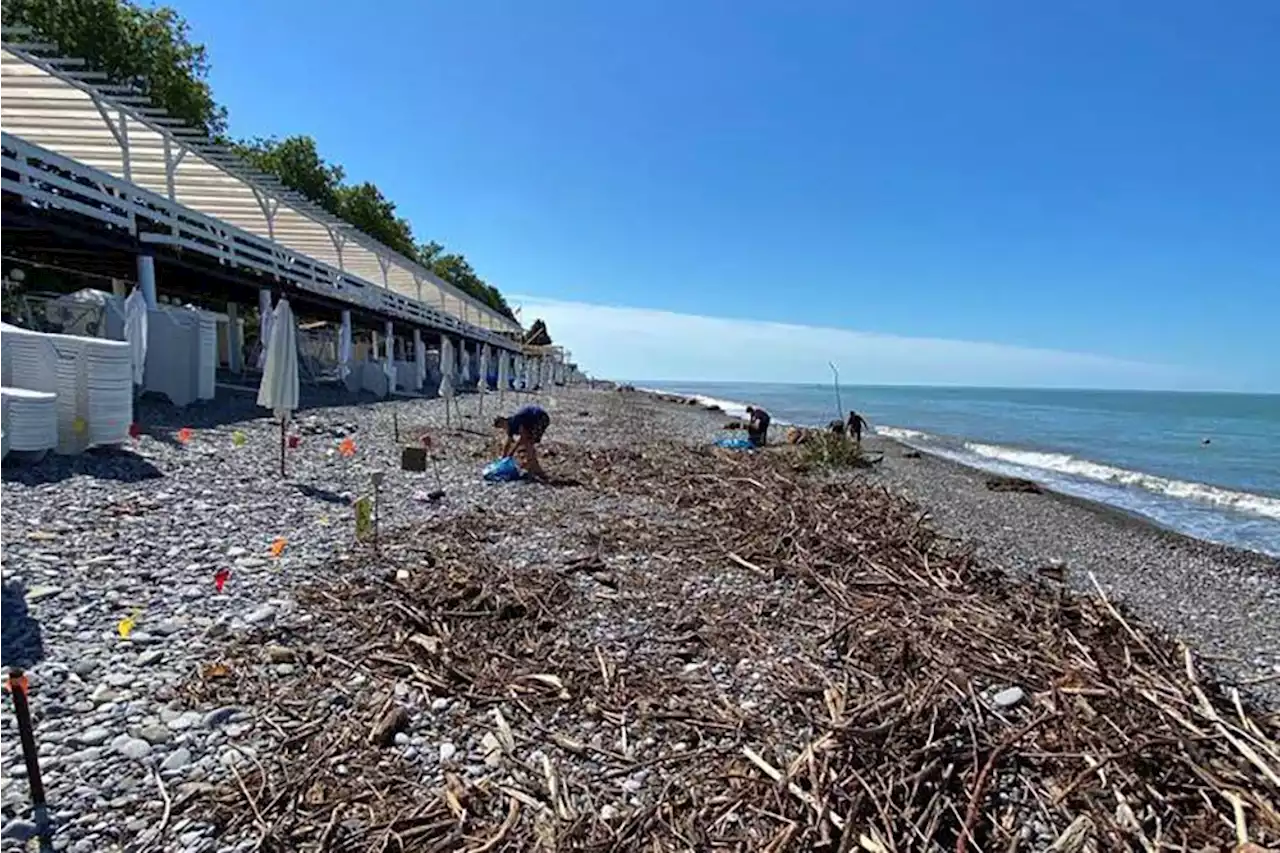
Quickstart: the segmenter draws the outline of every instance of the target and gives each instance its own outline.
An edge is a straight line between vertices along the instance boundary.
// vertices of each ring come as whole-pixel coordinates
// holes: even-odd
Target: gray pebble
[[[191,751],[184,747],[180,747],[167,756],[161,765],[162,771],[176,771],[184,768],[191,762]]]
[[[153,649],[144,652],[139,655],[137,661],[140,666],[147,666],[158,663],[164,658],[164,651],[159,649]]]
[[[81,732],[76,739],[79,744],[87,746],[97,746],[102,744],[110,737],[110,733],[107,729],[95,726]]]
[[[128,758],[135,760],[140,760],[148,755],[151,750],[151,744],[141,739],[129,737],[123,742],[115,746],[116,751]]]
[[[205,714],[202,720],[202,725],[206,728],[217,728],[228,722],[237,712],[237,708],[230,706],[226,706],[209,712]]]
[[[1022,702],[1025,697],[1024,691],[1019,687],[1014,686],[1000,691],[992,697],[992,701],[995,706],[999,708],[1010,708]]]

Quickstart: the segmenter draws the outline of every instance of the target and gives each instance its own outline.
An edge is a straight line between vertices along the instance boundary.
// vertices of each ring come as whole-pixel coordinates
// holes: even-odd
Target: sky
[[[629,378],[824,381],[834,359],[848,382],[1280,390],[1280,52],[1280,4],[1271,0],[1125,0],[856,0],[718,0],[603,3],[592,0],[337,3],[330,0],[171,0],[209,51],[215,97],[228,108],[235,136],[310,134],[350,178],[378,183],[420,235],[465,253],[479,273],[521,304],[523,321],[544,315],[553,336],[595,375]]]

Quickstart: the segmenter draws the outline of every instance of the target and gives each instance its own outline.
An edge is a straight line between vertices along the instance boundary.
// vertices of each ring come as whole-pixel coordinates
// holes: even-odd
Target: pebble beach
[[[280,427],[240,391],[183,412],[148,401],[139,406],[140,435],[126,448],[5,466],[3,489],[4,665],[27,670],[42,774],[55,827],[54,849],[88,853],[107,850],[546,849],[587,847],[705,849],[715,834],[724,849],[847,849],[828,835],[845,821],[805,798],[828,782],[806,781],[798,795],[770,772],[804,775],[783,759],[814,762],[821,725],[790,711],[795,671],[835,666],[831,626],[841,626],[840,608],[756,555],[671,554],[670,541],[706,534],[689,527],[697,507],[650,484],[634,491],[608,477],[660,442],[663,454],[703,453],[725,424],[721,413],[640,393],[561,387],[538,395],[464,396],[447,420],[443,400],[362,401],[306,388],[280,476]],[[1063,577],[1060,595],[1104,593],[1143,632],[1194,649],[1214,697],[1236,695],[1256,720],[1257,740],[1274,745],[1280,694],[1280,569],[1268,558],[1197,542],[1055,495],[990,492],[981,474],[872,438],[884,461],[835,479],[871,494],[879,489],[983,567],[1024,583],[1038,582],[1047,568]],[[742,758],[778,808],[824,818],[765,837],[760,816],[723,808],[703,839],[672,818],[669,830],[656,824],[683,761]],[[486,484],[479,471],[496,454],[492,416],[531,401],[552,413],[543,465],[559,483]],[[984,724],[1020,727],[1058,688],[1011,678],[1002,663],[975,697]],[[3,850],[19,850],[31,835],[30,796],[9,704],[3,722]],[[1065,807],[1040,814],[1010,788],[1000,806],[1013,823],[997,832],[1007,849],[1044,849],[1073,825]],[[609,692],[660,672],[687,697],[680,710],[626,707],[619,718],[580,685],[596,671]],[[372,494],[377,471],[377,541],[356,539],[352,499]],[[512,634],[474,634],[480,645],[451,660],[447,647],[486,628],[491,608],[495,623],[531,621]],[[793,489],[787,473],[756,476],[737,469],[741,489]],[[401,448],[431,439],[426,471],[401,471]],[[750,655],[734,654],[711,634],[737,624]],[[695,482],[718,463],[699,455],[682,482]],[[827,707],[859,704],[829,681]],[[890,849],[868,828],[862,849]],[[872,731],[874,716],[834,727]],[[490,681],[505,660],[521,675]],[[305,774],[307,762],[325,766],[324,782]],[[302,743],[294,765],[274,760]],[[1259,840],[1273,837],[1250,809]],[[751,736],[771,731],[769,754]],[[373,793],[345,791],[359,777]],[[552,580],[530,573],[554,565]]]

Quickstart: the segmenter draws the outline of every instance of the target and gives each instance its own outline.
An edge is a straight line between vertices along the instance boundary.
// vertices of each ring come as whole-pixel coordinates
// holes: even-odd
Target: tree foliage
[[[188,24],[175,10],[164,6],[145,8],[129,0],[4,0],[5,24],[30,26],[38,39],[55,42],[64,53],[83,58],[90,68],[105,73],[113,82],[135,84],[158,105],[214,138],[226,140],[227,111],[216,103],[207,80],[209,65],[205,46],[190,42]],[[418,243],[407,220],[396,214],[396,205],[372,183],[346,184],[343,167],[324,161],[313,138],[300,135],[284,139],[262,138],[232,143],[232,147],[254,167],[275,177],[313,202],[396,251],[423,264],[442,279],[509,318],[516,318],[501,293],[478,275],[464,255],[445,251],[445,247],[433,241]]]
[[[215,102],[207,78],[209,63],[204,45],[190,43],[188,23],[169,7],[144,8],[128,0],[6,0],[4,7],[5,24],[30,26],[37,37],[57,44],[61,52],[84,59],[89,68],[102,72],[115,82],[135,85],[171,114],[214,136],[221,136],[226,130],[226,111]]]
[[[314,140],[306,136],[296,136],[283,139],[258,139],[239,142],[235,146],[240,155],[257,168],[274,175],[283,183],[331,213],[349,222],[365,233],[405,256],[418,261],[445,281],[509,318],[516,319],[503,295],[479,276],[464,255],[445,251],[445,246],[435,241],[417,243],[408,220],[397,215],[395,206],[372,182],[350,185],[344,183],[345,172],[342,168],[323,159]]]

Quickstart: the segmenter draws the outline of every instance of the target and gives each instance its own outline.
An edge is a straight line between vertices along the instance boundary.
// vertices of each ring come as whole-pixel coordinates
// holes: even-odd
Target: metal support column
[[[157,305],[157,293],[154,262],[154,258],[149,255],[138,255],[137,260],[138,281],[149,309],[155,309]]]

